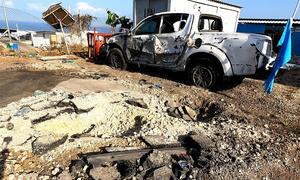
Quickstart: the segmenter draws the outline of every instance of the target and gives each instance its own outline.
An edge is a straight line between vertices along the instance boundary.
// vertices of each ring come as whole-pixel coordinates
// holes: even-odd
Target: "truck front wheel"
[[[127,68],[127,64],[124,58],[123,54],[121,50],[117,48],[112,48],[114,49],[109,50],[108,57],[108,61],[110,66],[116,69],[126,70]]]
[[[192,67],[191,68],[188,73],[189,73],[189,80],[193,85],[207,89],[211,89],[215,87],[217,83],[218,77],[219,79],[218,71],[213,67],[209,65],[198,64]]]

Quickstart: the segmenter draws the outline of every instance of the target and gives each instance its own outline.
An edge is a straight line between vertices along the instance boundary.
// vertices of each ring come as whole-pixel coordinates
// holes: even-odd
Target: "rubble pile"
[[[300,174],[294,167],[298,160],[299,156],[294,156],[287,153],[287,149],[293,149],[296,154],[299,149],[299,140],[295,135],[288,139],[276,134],[275,137],[267,130],[260,130],[250,126],[244,121],[235,122],[227,118],[218,118],[213,121],[212,124],[208,124],[205,129],[213,128],[213,132],[207,133],[203,132],[199,133],[193,132],[179,138],[181,146],[172,148],[165,147],[149,149],[148,151],[135,150],[111,153],[98,153],[82,155],[80,160],[76,161],[81,163],[82,168],[77,169],[76,177],[72,170],[68,173],[73,174],[71,178],[100,179],[106,178],[107,179],[217,179],[222,176],[230,179],[241,178],[239,179],[256,178],[260,178],[259,174],[265,174],[265,178],[273,178],[279,176],[274,173],[278,169],[284,169],[295,174]],[[70,164],[70,169],[75,165]]]
[[[11,177],[28,176],[64,179],[104,179],[133,179],[131,178],[146,179],[157,177],[164,179],[174,178],[176,179],[215,178],[225,174],[232,179],[233,175],[239,174],[240,178],[253,177],[257,174],[268,174],[274,169],[287,169],[294,174],[299,174],[294,166],[299,160],[299,138],[292,133],[288,139],[284,136],[272,132],[267,127],[261,128],[253,126],[244,119],[233,119],[222,114],[223,107],[214,102],[204,103],[202,107],[194,109],[185,105],[178,105],[154,96],[131,92],[71,93],[57,90],[49,92],[37,91],[32,96],[10,104],[4,108],[0,109],[0,137],[3,143],[0,167]],[[80,154],[80,160],[74,160],[78,157],[67,153]],[[88,152],[96,152],[96,155],[82,154]]]
[[[122,140],[113,140],[117,138],[127,140],[123,146],[142,147],[144,146],[135,140],[142,136],[153,135],[162,135],[171,141],[176,141],[179,135],[187,133],[192,130],[198,129],[202,127],[202,123],[196,123],[192,125],[185,120],[172,117],[166,113],[168,107],[164,106],[164,100],[159,99],[158,97],[131,92],[123,92],[83,93],[71,93],[59,90],[50,92],[36,91],[32,97],[25,98],[17,102],[11,103],[7,107],[0,109],[0,136],[3,146],[0,152],[7,152],[4,150],[9,149],[9,153],[3,153],[8,157],[1,160],[1,164],[5,163],[8,168],[5,168],[6,174],[13,174],[32,171],[32,169],[42,167],[50,161],[54,163],[55,158],[61,157],[63,153],[86,147],[96,149],[105,143],[105,146],[118,146]],[[25,162],[24,167],[19,164],[21,160],[31,163],[29,167]],[[20,158],[15,159],[14,151]],[[24,156],[25,160],[21,158]]]
[[[130,136],[159,135],[163,135],[172,139],[177,139],[177,136],[202,127],[200,123],[192,125],[182,119],[174,118],[165,113],[167,109],[159,98],[152,96],[148,96],[123,92],[118,93],[114,92],[110,92],[74,95],[66,92],[55,91],[47,93],[36,91],[33,97],[23,99],[18,102],[10,104],[7,107],[0,110],[1,128],[1,137],[8,136],[14,137],[8,147],[15,147],[19,146],[24,150],[32,150],[25,148],[24,144],[28,143],[39,137],[52,135],[59,136],[77,137],[84,134],[90,137],[96,137],[105,138]]]

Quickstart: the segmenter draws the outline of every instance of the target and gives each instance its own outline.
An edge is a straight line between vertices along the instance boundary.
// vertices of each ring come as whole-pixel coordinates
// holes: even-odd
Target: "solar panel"
[[[48,10],[43,13],[43,19],[53,27],[56,29],[60,29],[60,20],[61,22],[63,27],[68,27],[74,23],[75,21],[71,14],[59,4],[62,4],[60,3],[52,5],[48,8]]]

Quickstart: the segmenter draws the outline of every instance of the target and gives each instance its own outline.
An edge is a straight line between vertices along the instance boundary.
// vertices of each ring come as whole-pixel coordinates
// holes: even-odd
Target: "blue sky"
[[[41,12],[47,9],[48,5],[59,2],[62,2],[64,7],[71,9],[73,13],[77,12],[79,8],[82,13],[88,13],[94,16],[101,17],[105,17],[106,15],[105,9],[109,9],[116,12],[120,15],[132,16],[132,0],[6,0],[8,6],[22,10],[41,18]],[[235,4],[239,5],[243,7],[241,15],[242,18],[246,18],[250,17],[255,18],[286,18],[290,17],[296,4],[297,0],[223,0],[226,2]],[[300,18],[300,13],[298,13],[296,18]]]

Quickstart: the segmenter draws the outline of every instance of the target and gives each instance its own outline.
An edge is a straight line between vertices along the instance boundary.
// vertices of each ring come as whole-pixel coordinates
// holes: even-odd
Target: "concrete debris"
[[[218,104],[214,102],[205,102],[202,107],[201,107],[196,110],[188,106],[172,107],[170,107],[169,103],[165,103],[166,106],[169,107],[167,111],[170,116],[177,118],[181,118],[187,121],[199,121],[206,122],[219,115],[223,112],[223,109],[220,104]]]
[[[44,95],[45,93],[45,92],[40,90],[36,90],[33,94],[33,96],[37,97],[38,96]]]
[[[23,173],[18,175],[16,174],[10,174],[7,179],[10,180],[24,180],[22,179],[27,180],[40,180],[43,178],[37,173]]]
[[[181,118],[187,121],[196,121],[197,119],[197,117],[198,113],[194,110],[191,108],[187,106],[181,106],[179,107],[173,108],[169,108],[167,111],[170,116],[178,118]]]
[[[72,107],[68,107],[64,108],[54,109],[56,110],[50,113],[46,113],[47,111],[43,111],[45,112],[46,114],[36,119],[31,120],[32,125],[37,125],[35,124],[41,123],[48,120],[53,119],[62,114],[66,113],[70,114],[75,112],[77,111],[73,108]]]
[[[23,116],[32,111],[33,110],[29,107],[25,107],[21,109],[14,114],[14,116],[20,117],[18,116]]]
[[[144,136],[140,138],[146,143],[146,144],[152,148],[157,148],[172,147],[176,147],[180,146],[180,142],[179,142],[176,140],[170,140],[170,139],[163,136],[157,135],[147,135],[149,136]]]
[[[6,125],[6,129],[10,131],[14,129],[14,124],[12,123],[7,123]]]
[[[77,106],[74,102],[66,100],[63,100],[52,106],[52,108],[56,108],[50,113],[48,111],[50,107],[51,109],[51,106],[47,106],[49,107],[39,112],[33,112],[32,115],[34,116],[38,115],[39,116],[31,120],[32,124],[34,125],[48,120],[53,119],[62,114],[66,113],[70,114],[74,113],[79,114],[86,113],[92,110],[94,107],[81,108]]]
[[[128,99],[130,100],[126,100],[126,104],[127,103],[134,106],[146,109],[148,108],[148,105],[142,100],[144,99]]]
[[[140,79],[138,83],[140,85],[153,85],[153,83],[149,82],[148,81],[144,79]]]
[[[57,167],[55,168],[51,171],[52,175],[52,176],[56,176],[60,174],[63,170],[61,168]]]
[[[88,175],[86,170],[88,169],[84,168],[87,166],[85,162],[81,160],[74,160],[76,161],[72,161],[70,167],[70,174],[72,177],[72,179],[79,179],[77,178],[84,179],[89,179],[89,175]]]
[[[202,134],[199,134],[195,135],[190,135],[191,141],[195,141],[193,142],[196,143],[200,146],[197,148],[200,148],[204,150],[215,150],[216,148],[216,143],[215,143],[207,136]]]
[[[5,115],[4,116],[0,116],[0,123],[3,122],[7,122],[11,120],[11,116]]]
[[[166,101],[164,105],[169,108],[176,108],[178,106],[174,101],[170,100]]]
[[[37,155],[41,155],[47,153],[47,152],[52,150],[58,147],[66,141],[68,137],[67,135],[47,135],[45,136],[39,137],[34,141],[32,143],[32,149],[33,153]]]
[[[121,179],[121,175],[118,170],[117,167],[113,166],[111,167],[100,167],[91,169],[89,174],[90,174],[91,177],[95,180],[112,180]]]
[[[181,109],[182,107],[182,111],[192,119],[194,120],[198,118],[197,117],[198,113],[191,108],[187,106],[182,106]]]
[[[68,171],[63,171],[62,173],[58,175],[57,179],[60,180],[73,180],[73,179],[71,175]]]
[[[71,136],[71,138],[75,138],[74,139],[82,137],[85,135],[86,135],[92,131],[96,126],[95,124],[92,124],[91,127],[90,127],[82,132],[83,133],[77,134],[75,134]]]
[[[146,160],[143,164],[144,169],[157,168],[162,166],[166,166],[169,165],[171,158],[170,154],[158,150],[154,150],[147,158]]]
[[[199,109],[199,111],[198,120],[201,121],[206,122],[210,120],[214,117],[222,113],[223,111],[223,107],[221,107],[221,105],[217,103],[213,102],[204,102],[203,106]]]
[[[159,168],[155,170],[154,169],[153,176],[155,179],[164,180],[175,179],[175,177],[173,175],[172,169],[166,166],[162,166],[164,167]]]

